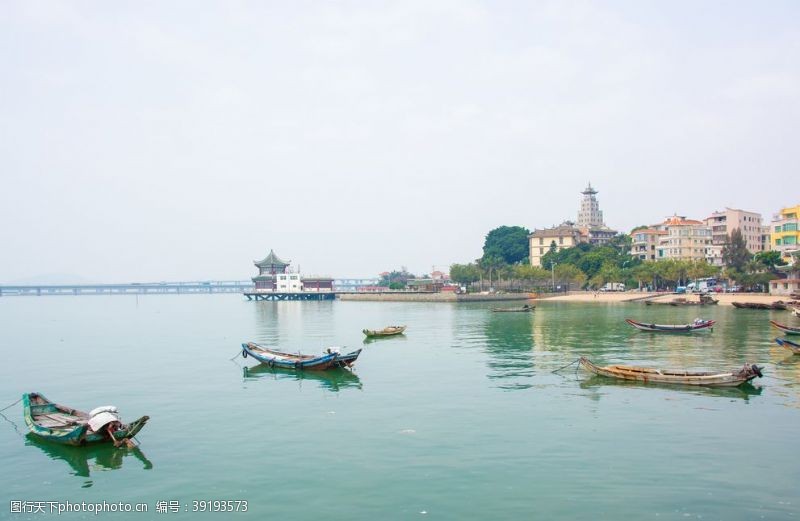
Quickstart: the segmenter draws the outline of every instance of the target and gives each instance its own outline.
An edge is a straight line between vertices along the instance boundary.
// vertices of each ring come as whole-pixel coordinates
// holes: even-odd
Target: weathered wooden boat
[[[733,306],[740,309],[748,309],[771,310],[787,310],[787,305],[782,301],[777,301],[770,303],[746,302],[732,302]]]
[[[647,305],[659,305],[682,306],[707,305],[716,305],[719,301],[708,295],[700,295],[698,301],[689,300],[685,297],[677,297],[670,301],[666,302],[647,300],[643,301]]]
[[[300,370],[325,370],[337,367],[349,367],[358,359],[361,349],[342,355],[338,348],[330,347],[321,355],[312,355],[292,354],[270,349],[252,342],[242,344],[242,355],[245,359],[249,355],[258,361],[271,367]]]
[[[407,326],[403,325],[404,326],[388,326],[383,329],[379,330],[372,330],[366,329],[362,330],[363,334],[364,334],[368,337],[377,337],[392,336],[401,334],[405,331]]]
[[[762,376],[761,369],[755,364],[745,364],[741,369],[724,372],[711,372],[664,370],[643,367],[619,365],[603,366],[597,366],[585,357],[580,357],[580,364],[586,369],[596,375],[619,379],[651,383],[700,386],[733,387],[741,385],[755,378]]]
[[[800,327],[795,327],[784,325],[770,319],[770,324],[771,324],[778,329],[787,334],[796,335],[800,335]]]
[[[789,341],[788,339],[784,339],[776,338],[775,341],[778,345],[787,349],[791,351],[795,354],[800,355],[800,344],[795,342]]]
[[[694,301],[681,297],[674,299],[670,302],[668,304],[672,306],[681,306],[704,305],[716,305],[719,301],[710,296],[706,295],[700,295],[698,300]]]
[[[132,438],[142,429],[150,418],[145,415],[129,424],[124,424],[120,421],[115,408],[111,406],[98,408],[88,413],[51,402],[39,393],[25,393],[23,399],[24,419],[31,433],[41,439],[60,444],[80,446],[93,443],[110,442],[123,442]],[[109,424],[114,425],[113,440],[107,430]]]
[[[491,311],[494,312],[531,312],[535,310],[535,305],[526,304],[521,307],[517,308],[492,308]]]
[[[642,331],[655,332],[688,332],[705,329],[712,330],[715,323],[715,320],[707,320],[697,319],[693,322],[689,324],[674,325],[668,324],[643,323],[629,319],[625,319],[626,322],[633,327]]]

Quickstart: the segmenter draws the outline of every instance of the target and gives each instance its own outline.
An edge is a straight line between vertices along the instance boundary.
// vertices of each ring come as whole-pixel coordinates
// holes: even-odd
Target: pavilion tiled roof
[[[260,261],[254,261],[254,263],[258,268],[269,266],[288,266],[291,262],[284,261],[275,255],[274,251],[270,249],[270,253],[265,258]]]

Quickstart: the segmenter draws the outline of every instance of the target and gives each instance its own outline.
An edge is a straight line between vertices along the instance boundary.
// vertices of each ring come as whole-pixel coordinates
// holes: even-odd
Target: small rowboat
[[[594,364],[585,357],[580,357],[580,364],[589,371],[600,376],[649,383],[727,387],[736,387],[762,375],[761,368],[754,364],[745,364],[741,369],[718,373],[710,372],[702,372],[663,370],[632,366],[616,365],[600,367]]]
[[[492,308],[491,311],[494,312],[531,312],[535,310],[535,305],[526,304],[520,308]]]
[[[782,301],[777,301],[770,303],[748,302],[732,302],[733,306],[740,309],[749,309],[772,310],[787,310],[787,305]]]
[[[800,327],[795,327],[784,325],[770,319],[771,324],[778,329],[787,334],[800,335]]]
[[[41,439],[60,444],[80,446],[92,443],[111,442],[123,442],[132,438],[141,430],[150,418],[145,415],[129,424],[121,424],[116,413],[116,408],[111,406],[98,408],[89,413],[51,402],[42,395],[37,393],[25,393],[23,397],[23,412],[25,421],[31,433]],[[113,432],[113,441],[106,428],[112,422],[117,427]]]
[[[653,332],[688,332],[705,329],[713,330],[714,320],[706,320],[696,319],[693,323],[680,325],[675,325],[649,324],[635,321],[631,319],[625,319],[628,324],[639,330]]]
[[[403,325],[404,326],[388,326],[381,330],[372,330],[366,329],[362,330],[363,334],[364,334],[368,337],[377,337],[390,336],[402,334],[405,330],[407,326]]]
[[[242,344],[242,354],[244,358],[251,356],[258,361],[271,367],[300,370],[325,370],[338,367],[350,367],[358,359],[361,349],[342,355],[338,348],[330,347],[321,355],[307,355],[286,353],[266,348],[250,341]]]
[[[776,338],[775,341],[777,344],[791,351],[795,354],[800,355],[800,344],[787,340],[789,339],[784,339]]]

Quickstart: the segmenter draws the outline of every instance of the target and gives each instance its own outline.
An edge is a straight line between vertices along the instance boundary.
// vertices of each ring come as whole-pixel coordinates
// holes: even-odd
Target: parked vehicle
[[[623,283],[615,283],[609,282],[604,285],[604,286],[600,288],[600,291],[606,292],[611,291],[625,291],[625,284]]]
[[[687,292],[692,292],[707,293],[712,291],[716,291],[717,285],[717,280],[713,278],[701,278],[703,279],[698,279],[693,282],[689,283],[686,287]]]

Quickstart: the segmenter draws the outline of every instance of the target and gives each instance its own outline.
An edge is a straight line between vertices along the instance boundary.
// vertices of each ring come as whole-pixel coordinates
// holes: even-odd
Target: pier
[[[250,281],[187,281],[183,282],[127,283],[103,284],[47,285],[0,285],[0,296],[48,296],[71,295],[125,295],[154,294],[185,294],[208,293],[239,293],[252,291],[254,284]]]
[[[310,301],[333,300],[336,298],[336,294],[332,292],[286,292],[246,291],[244,294],[248,300],[263,301],[261,300],[272,301]]]

